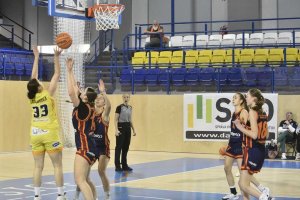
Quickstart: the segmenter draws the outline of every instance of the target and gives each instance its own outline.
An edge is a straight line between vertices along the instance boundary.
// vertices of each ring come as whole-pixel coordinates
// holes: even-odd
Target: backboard
[[[47,7],[48,9],[48,15],[51,16],[61,17],[74,19],[85,20],[93,20],[95,19],[87,18],[85,15],[85,9],[89,7],[91,7],[98,3],[103,4],[118,4],[120,0],[32,0],[32,5],[34,6],[38,6]],[[119,19],[119,24],[121,24],[121,15]]]

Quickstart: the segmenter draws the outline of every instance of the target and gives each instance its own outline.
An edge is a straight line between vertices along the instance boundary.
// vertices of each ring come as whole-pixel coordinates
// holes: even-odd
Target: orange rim
[[[94,10],[98,10],[99,8],[106,9],[108,8],[106,7],[114,7],[113,10],[120,10],[124,9],[125,6],[121,4],[98,4],[96,5],[95,5],[91,8]]]

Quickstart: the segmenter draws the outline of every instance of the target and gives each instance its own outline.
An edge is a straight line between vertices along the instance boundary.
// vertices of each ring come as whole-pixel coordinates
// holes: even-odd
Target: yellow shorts
[[[59,136],[59,129],[41,129],[33,127],[31,127],[31,142],[32,152],[35,153],[43,153],[46,151],[49,153],[53,152],[57,152],[62,151],[63,147],[63,145]]]

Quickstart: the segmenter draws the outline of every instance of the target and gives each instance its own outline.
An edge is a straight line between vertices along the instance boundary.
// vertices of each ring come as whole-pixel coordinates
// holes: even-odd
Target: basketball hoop
[[[89,9],[88,7],[87,16],[88,17],[94,17],[96,20],[96,30],[102,30],[115,29],[119,29],[119,17],[125,8],[125,6],[121,4],[98,4]]]

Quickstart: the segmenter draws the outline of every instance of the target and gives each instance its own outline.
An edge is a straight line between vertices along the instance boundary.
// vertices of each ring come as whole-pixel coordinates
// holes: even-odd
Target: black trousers
[[[122,168],[124,168],[128,167],[127,158],[127,156],[129,149],[131,138],[131,124],[128,122],[124,123],[118,123],[118,128],[121,134],[118,136],[116,136],[116,140],[115,157],[115,167],[118,168],[120,167],[120,164],[122,164]],[[122,154],[121,159],[121,163],[120,160],[120,155]]]
[[[297,153],[300,153],[300,133],[298,133],[297,138],[297,149],[296,147]]]

